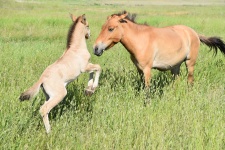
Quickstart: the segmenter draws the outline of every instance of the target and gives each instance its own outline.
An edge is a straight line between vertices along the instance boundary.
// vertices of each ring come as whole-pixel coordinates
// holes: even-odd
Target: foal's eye
[[[108,31],[111,32],[115,29],[113,28],[109,28]]]

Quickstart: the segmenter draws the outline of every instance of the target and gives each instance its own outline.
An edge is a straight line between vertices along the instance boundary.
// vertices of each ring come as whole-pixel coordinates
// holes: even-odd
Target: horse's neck
[[[130,23],[125,26],[124,27],[124,35],[122,39],[121,40],[121,44],[127,49],[130,54],[134,55],[140,50],[141,50],[143,45],[142,45],[138,42],[142,39],[140,39],[144,31],[143,32],[144,27],[145,29],[146,27],[142,25],[138,25],[133,23]]]

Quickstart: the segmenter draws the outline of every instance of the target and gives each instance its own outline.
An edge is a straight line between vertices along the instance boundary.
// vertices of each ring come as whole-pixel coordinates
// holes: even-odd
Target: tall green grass
[[[130,12],[138,14],[137,22],[142,23],[146,22],[150,25],[160,27],[176,24],[183,24],[191,27],[201,34],[208,36],[219,36],[225,40],[225,34],[224,5],[218,6],[189,6],[185,5],[175,6],[130,5],[126,4],[121,5],[115,4],[108,5],[107,1],[78,1],[28,1],[23,2],[7,1],[0,1],[0,99],[0,149],[225,149],[225,81],[224,74],[225,58],[220,53],[214,58],[208,47],[201,45],[199,56],[195,69],[195,85],[191,88],[186,85],[187,72],[183,64],[181,70],[181,75],[174,83],[169,72],[160,72],[156,70],[152,70],[151,91],[151,104],[144,106],[145,92],[140,89],[141,84],[136,69],[130,60],[128,53],[122,45],[118,44],[99,57],[93,56],[92,46],[100,31],[108,15],[125,9]],[[88,81],[88,74],[83,74],[68,86],[68,94],[63,101],[50,112],[50,123],[52,127],[52,134],[46,135],[43,123],[38,111],[40,106],[44,103],[44,96],[41,91],[36,98],[22,103],[17,100],[20,94],[37,80],[45,68],[61,56],[66,47],[66,35],[71,22],[69,12],[77,15],[86,14],[91,30],[91,38],[87,42],[88,48],[92,56],[91,61],[100,64],[103,70],[100,79],[100,85],[93,97],[86,97],[83,93]]]

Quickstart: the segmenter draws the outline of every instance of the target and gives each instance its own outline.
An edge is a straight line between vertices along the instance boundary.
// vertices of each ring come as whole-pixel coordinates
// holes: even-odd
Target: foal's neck
[[[72,38],[69,48],[67,50],[77,51],[87,49],[86,41],[85,36],[82,30],[76,29],[75,29],[74,33],[73,33],[71,38]]]

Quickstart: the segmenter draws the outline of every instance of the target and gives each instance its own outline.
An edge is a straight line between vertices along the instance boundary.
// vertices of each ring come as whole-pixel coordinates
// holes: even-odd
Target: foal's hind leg
[[[100,65],[96,64],[89,63],[86,68],[86,71],[89,72],[90,72],[89,80],[88,85],[88,86],[85,91],[86,96],[87,95],[91,95],[93,94],[95,90],[98,85],[100,75],[101,71],[101,69]],[[95,78],[93,81],[93,77],[94,73],[93,71],[97,72],[95,74]]]
[[[40,109],[40,113],[43,119],[44,125],[47,133],[49,133],[51,129],[49,121],[48,115],[51,109],[55,107],[59,102],[61,102],[67,93],[66,89],[63,85],[60,87],[54,86],[54,88],[51,87],[53,86],[49,86],[45,85],[43,86],[43,90],[45,93],[45,95],[49,96],[49,99],[42,105]]]

